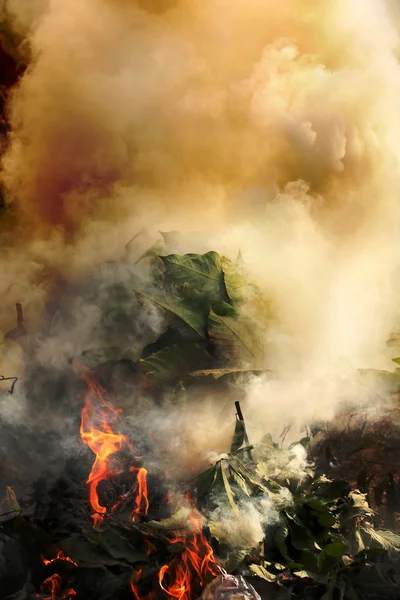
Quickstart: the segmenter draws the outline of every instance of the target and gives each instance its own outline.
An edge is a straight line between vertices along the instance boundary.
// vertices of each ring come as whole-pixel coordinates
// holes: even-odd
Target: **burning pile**
[[[112,427],[121,411],[116,409],[109,403],[105,401],[103,395],[105,391],[94,381],[93,376],[87,368],[82,368],[81,375],[87,386],[85,405],[82,411],[81,432],[82,441],[89,446],[96,457],[88,479],[91,506],[94,512],[92,516],[94,528],[100,528],[108,510],[99,502],[98,485],[103,481],[123,475],[124,469],[118,461],[118,453],[126,449],[132,454],[133,448],[127,437],[115,432]],[[188,516],[189,535],[177,534],[169,540],[169,544],[182,544],[184,549],[179,559],[161,567],[159,574],[159,587],[170,596],[179,600],[190,600],[193,596],[192,588],[196,588],[192,581],[197,574],[198,586],[203,587],[210,575],[215,577],[220,573],[212,549],[202,532],[203,521],[188,493],[187,501],[190,506],[190,512]],[[130,517],[133,522],[148,514],[149,504],[147,492],[147,470],[143,467],[130,466],[128,470],[136,476],[136,483],[133,488],[133,494],[129,493],[110,507],[109,515],[114,513],[127,498],[134,499]],[[131,588],[136,600],[145,600],[139,595],[138,586],[142,570],[140,569],[131,575]],[[56,559],[68,560],[77,566],[72,560],[59,553]],[[146,539],[150,553],[155,547]],[[150,593],[146,598],[154,597]]]
[[[324,422],[343,404],[367,394],[391,410],[400,390],[400,374],[386,372],[400,344],[388,351],[385,342],[391,326],[398,320],[400,192],[398,103],[400,80],[398,15],[382,0],[307,0],[235,0],[67,0],[9,0],[0,7],[0,59],[6,58],[5,81],[0,81],[0,283],[1,373],[0,420],[1,484],[8,485],[0,514],[0,593],[8,600],[217,600],[279,597],[285,599],[399,600],[400,538],[396,531],[400,500],[398,457],[400,423],[392,419],[391,465],[375,467],[374,440],[385,463],[389,434],[372,436],[375,420],[352,419],[342,430]],[[250,444],[238,400],[243,401],[254,445]],[[305,434],[298,443],[286,441],[297,425]],[[376,384],[366,383],[364,367],[373,365]],[[235,400],[237,413],[235,429],[226,414]],[[195,221],[199,234],[179,234],[174,229],[191,230]],[[391,396],[381,381],[391,379]],[[363,464],[349,473],[349,461]],[[10,324],[17,306],[17,327]],[[358,435],[362,447],[351,446]]]
[[[285,428],[279,445],[267,434],[258,444],[250,445],[240,403],[236,401],[237,419],[229,452],[218,456],[213,465],[187,482],[169,477],[152,480],[154,463],[150,452],[143,459],[133,436],[139,429],[126,430],[128,421],[116,403],[114,370],[123,365],[117,384],[121,390],[121,373],[129,373],[128,381],[137,395],[169,393],[180,403],[181,394],[221,386],[226,394],[243,387],[243,379],[270,378],[257,351],[257,333],[251,320],[242,314],[242,302],[250,287],[242,267],[215,253],[181,255],[162,253],[159,247],[147,253],[152,262],[152,283],[146,287],[137,283],[134,293],[142,311],[157,305],[163,312],[165,330],[142,349],[139,361],[123,358],[111,360],[107,353],[83,352],[72,360],[71,378],[82,390],[80,429],[81,445],[87,446],[90,464],[86,465],[84,454],[68,461],[61,476],[50,489],[38,484],[29,497],[19,502],[10,487],[3,503],[4,511],[0,539],[6,549],[19,544],[23,550],[13,578],[9,569],[0,578],[9,600],[17,600],[19,590],[30,599],[157,600],[172,598],[179,600],[218,600],[238,596],[258,600],[257,594],[283,593],[294,599],[318,600],[322,595],[346,588],[349,594],[364,594],[379,570],[396,573],[399,567],[400,537],[388,529],[378,528],[378,515],[371,510],[366,498],[347,481],[325,477],[330,465],[317,456],[317,473],[312,462],[321,431],[314,423],[300,444],[283,445],[290,427]],[[397,579],[380,583],[379,592],[396,599]],[[258,289],[252,286],[253,306],[264,306]],[[16,341],[26,347],[27,327]],[[398,374],[390,374],[392,385],[400,390]]]

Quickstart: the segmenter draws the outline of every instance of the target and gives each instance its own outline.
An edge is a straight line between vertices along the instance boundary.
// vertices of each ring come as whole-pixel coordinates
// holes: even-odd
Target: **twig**
[[[144,230],[142,230],[137,233],[125,244],[125,249],[127,253],[129,251],[129,247],[138,237],[144,233]]]
[[[8,377],[0,376],[0,381],[8,381],[12,380],[13,382],[8,390],[10,394],[13,394],[14,389],[15,385],[18,380],[18,377]]]
[[[0,513],[0,518],[6,516],[11,515],[9,514],[19,513],[20,516],[22,514],[22,510],[20,508],[19,510],[15,509],[1,514]]]
[[[289,424],[283,430],[280,436],[281,440],[281,448],[283,448],[283,445],[287,435],[291,429],[293,425]]]
[[[247,450],[248,457],[251,462],[252,460],[252,454],[251,454],[249,438],[248,438],[243,415],[239,401],[235,401],[236,415],[238,419],[242,422],[243,422],[244,430],[244,440],[248,449]]]

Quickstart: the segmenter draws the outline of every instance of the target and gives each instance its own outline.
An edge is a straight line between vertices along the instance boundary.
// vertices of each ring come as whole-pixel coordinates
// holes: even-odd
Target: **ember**
[[[79,565],[75,562],[69,557],[64,555],[63,551],[59,550],[56,557],[52,559],[47,559],[43,556],[41,557],[44,564],[47,566],[59,560],[69,562],[75,566]]]

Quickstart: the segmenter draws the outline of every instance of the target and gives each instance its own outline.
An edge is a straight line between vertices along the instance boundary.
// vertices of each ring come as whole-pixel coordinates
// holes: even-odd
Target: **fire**
[[[90,501],[93,511],[94,527],[99,527],[108,509],[101,505],[97,489],[99,483],[125,472],[116,455],[126,447],[132,452],[132,446],[128,438],[112,428],[121,412],[103,398],[104,390],[92,379],[89,369],[85,368],[80,373],[87,386],[87,391],[82,414],[80,431],[82,440],[92,450],[96,457],[87,481],[89,485]],[[158,577],[160,588],[169,596],[178,600],[191,600],[196,585],[203,587],[208,578],[217,576],[220,572],[212,549],[203,533],[203,519],[197,510],[192,499],[186,495],[191,508],[190,518],[190,535],[177,534],[169,540],[170,544],[181,542],[186,546],[179,560],[175,559],[160,569]],[[149,506],[147,483],[147,470],[143,467],[130,466],[129,471],[136,476],[135,500],[131,518],[134,521],[140,517],[148,514]],[[133,572],[130,582],[131,589],[135,600],[152,600],[153,592],[144,597],[139,595],[138,586],[142,570]],[[56,558],[50,561],[43,559],[47,565],[58,559],[73,561],[59,552]],[[119,506],[124,498],[131,497],[130,493],[119,499],[111,509],[111,513]],[[146,548],[148,555],[156,548],[146,539]],[[54,585],[58,585],[58,576],[55,576]],[[172,495],[168,495],[168,501],[172,501]]]
[[[136,472],[137,476],[138,490],[135,503],[136,507],[133,512],[132,520],[135,520],[136,517],[140,515],[148,515],[149,506],[147,486],[147,470],[144,468],[140,468],[130,467],[131,472]]]
[[[46,579],[42,585],[42,587],[46,587],[50,588],[51,596],[47,596],[42,600],[65,600],[70,599],[74,596],[76,596],[76,591],[72,589],[62,590],[62,578],[57,574],[55,574],[50,577]]]
[[[220,572],[213,551],[203,533],[203,519],[196,509],[192,500],[189,498],[192,509],[190,514],[191,530],[190,538],[185,536],[179,535],[170,540],[170,544],[180,542],[185,544],[185,549],[177,566],[174,566],[174,561],[168,565],[164,565],[159,572],[159,584],[162,590],[170,596],[179,600],[190,600],[192,596],[192,590],[196,575],[201,588],[208,577],[216,577]],[[165,584],[168,575],[172,583]]]
[[[155,545],[147,538],[146,537],[144,541],[145,543],[145,552],[147,556],[148,556],[153,553],[157,552],[157,549]]]
[[[140,596],[139,594],[137,585],[140,579],[142,571],[142,569],[137,570],[139,571],[133,572],[133,573],[131,577],[130,584],[132,592],[134,596],[135,600],[152,600],[153,596],[153,593],[151,592],[145,596]]]
[[[78,565],[77,563],[73,561],[70,557],[64,555],[63,551],[62,550],[58,551],[58,552],[56,557],[52,559],[46,559],[43,555],[41,558],[44,564],[47,566],[53,563],[58,560],[69,562],[75,566],[77,567]]]
[[[88,368],[79,366],[80,373],[87,386],[87,392],[85,398],[85,404],[82,410],[80,432],[83,443],[89,446],[96,457],[87,481],[89,485],[89,493],[91,506],[94,512],[92,516],[94,528],[98,528],[101,524],[107,511],[106,507],[101,505],[98,493],[98,487],[99,483],[121,474],[124,470],[115,455],[126,447],[132,452],[131,444],[128,438],[120,433],[114,432],[112,425],[117,419],[121,411],[105,400],[103,395],[105,391],[94,380]],[[135,502],[135,508],[132,514],[134,520],[140,515],[148,514],[149,504],[147,490],[147,470],[143,468],[130,467],[130,471],[136,473],[138,490]],[[111,508],[111,512],[118,506],[119,501]]]

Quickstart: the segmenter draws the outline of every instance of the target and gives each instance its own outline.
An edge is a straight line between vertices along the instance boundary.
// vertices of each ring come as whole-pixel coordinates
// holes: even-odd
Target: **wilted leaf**
[[[361,532],[363,540],[365,545],[374,548],[382,548],[386,550],[393,550],[400,551],[400,536],[389,530],[376,530],[372,527],[365,526],[364,524],[361,528]]]
[[[196,479],[195,483],[197,494],[200,498],[209,493],[216,479],[217,475],[217,469],[219,469],[219,465],[215,465],[199,475]]]
[[[125,537],[111,530],[106,530],[94,536],[94,538],[101,548],[105,550],[114,558],[118,560],[122,560],[130,564],[137,562],[148,562],[146,555],[134,549]]]
[[[260,369],[251,369],[229,368],[221,368],[217,369],[209,369],[199,370],[193,371],[190,375],[194,377],[206,377],[210,376],[216,380],[227,376],[231,376],[252,375],[261,375],[267,372],[267,371]]]
[[[100,566],[109,566],[121,564],[121,559],[116,559],[108,552],[99,546],[95,541],[91,541],[79,535],[75,534],[59,543],[60,548],[64,553],[81,566],[87,565]]]
[[[220,462],[221,468],[221,472],[224,485],[225,491],[227,495],[229,502],[234,510],[237,511],[238,509],[235,502],[234,498],[234,494],[229,483],[229,461],[222,459]]]
[[[249,568],[256,576],[267,581],[271,582],[275,582],[277,578],[275,574],[269,572],[264,566],[255,564],[250,564]]]
[[[146,525],[146,527],[157,530],[169,531],[177,529],[186,529],[188,525],[188,520],[190,512],[190,507],[185,506],[178,509],[172,516],[162,520],[158,521],[149,521]]]
[[[250,491],[245,479],[242,474],[235,469],[231,464],[230,467],[230,475],[246,496],[250,497]]]
[[[8,486],[6,488],[6,493],[5,498],[1,501],[0,506],[0,520],[2,519],[13,518],[14,514],[22,511],[16,497],[15,493],[12,487]]]
[[[227,572],[232,573],[238,570],[241,565],[242,565],[249,555],[249,551],[243,549],[230,552],[225,562],[224,566]]]

